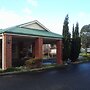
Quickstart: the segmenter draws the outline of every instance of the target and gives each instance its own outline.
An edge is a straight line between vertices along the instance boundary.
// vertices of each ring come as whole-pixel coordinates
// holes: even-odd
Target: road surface
[[[45,71],[41,71],[30,73],[30,72],[14,75],[12,75],[0,76],[0,90],[90,90],[90,63],[82,63],[84,64],[70,65],[66,68],[62,69],[60,69],[60,68],[52,70]]]

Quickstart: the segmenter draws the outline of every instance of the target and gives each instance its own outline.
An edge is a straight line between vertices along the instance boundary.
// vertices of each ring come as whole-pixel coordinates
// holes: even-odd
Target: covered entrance
[[[15,27],[3,30],[1,30],[1,39],[2,37],[1,43],[3,44],[0,44],[2,49],[1,57],[2,69],[6,69],[10,67],[15,66],[22,65],[25,61],[26,59],[30,58],[34,57],[33,58],[37,57],[38,58],[43,58],[44,53],[43,52],[43,45],[48,44],[55,44],[56,46],[56,56],[57,64],[61,64],[62,62],[62,36],[58,34],[53,33],[47,29],[47,28],[37,21],[33,21],[33,22],[26,23],[21,25],[19,25]]]

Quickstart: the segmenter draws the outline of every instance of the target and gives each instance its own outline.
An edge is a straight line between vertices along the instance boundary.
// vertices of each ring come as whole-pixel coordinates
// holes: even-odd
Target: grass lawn
[[[90,53],[85,54],[87,53],[80,53],[80,57],[81,56],[84,58],[82,59],[86,61],[87,59],[89,62],[90,58]]]

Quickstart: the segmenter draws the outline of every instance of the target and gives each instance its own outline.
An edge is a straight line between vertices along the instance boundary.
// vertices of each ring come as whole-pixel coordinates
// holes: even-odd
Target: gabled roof
[[[23,27],[35,29],[43,30],[50,31],[50,30],[45,27],[45,26],[38,21],[37,20],[33,20],[35,21],[28,22],[17,26],[22,27]],[[35,26],[34,27],[31,25],[36,25],[35,24],[39,27],[41,28],[35,28]]]
[[[27,28],[22,25],[26,25],[28,23],[20,25],[13,27],[9,28],[0,30],[1,35],[3,33],[8,33],[22,35],[28,35],[33,36],[42,37],[55,38],[59,39],[62,38],[62,35],[57,34],[45,29],[43,30],[36,29],[28,28]]]

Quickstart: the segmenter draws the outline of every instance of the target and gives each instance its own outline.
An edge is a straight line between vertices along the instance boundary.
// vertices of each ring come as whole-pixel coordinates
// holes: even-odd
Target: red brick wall
[[[4,69],[6,69],[12,66],[12,37],[13,36],[9,35],[4,34]]]
[[[40,58],[44,57],[43,56],[42,49],[43,43],[43,39],[41,38],[37,38],[35,41],[35,57]]]
[[[57,55],[57,64],[62,64],[62,40],[58,40],[56,43],[57,53],[56,57]]]

